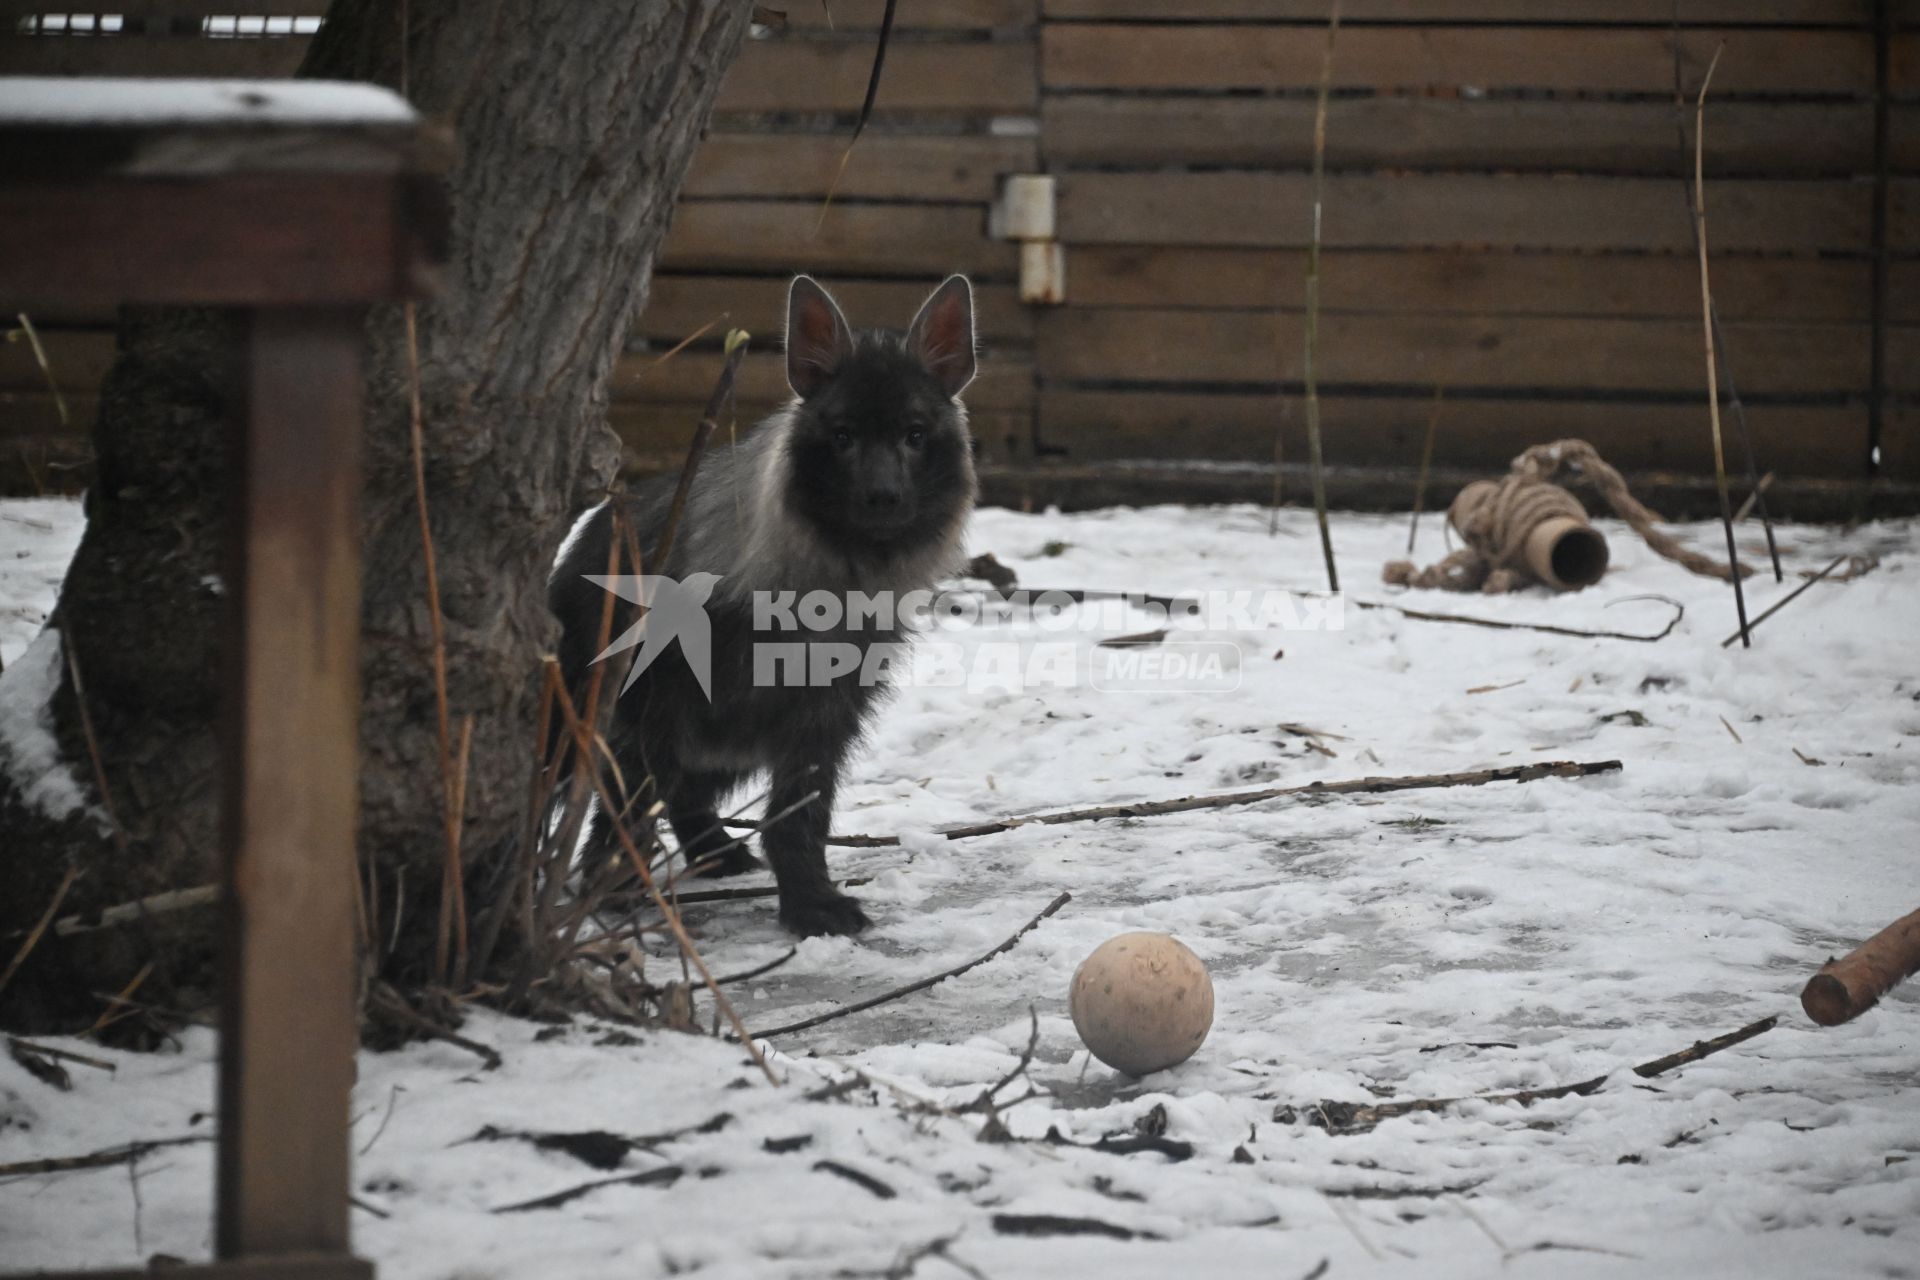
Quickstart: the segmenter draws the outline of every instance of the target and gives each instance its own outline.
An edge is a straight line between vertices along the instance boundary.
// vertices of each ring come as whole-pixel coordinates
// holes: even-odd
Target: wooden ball
[[[1195,1054],[1210,1030],[1213,1014],[1213,990],[1206,968],[1194,952],[1169,934],[1131,931],[1110,939],[1094,950],[1074,973],[1068,1002],[1076,1029],[1091,1053],[1107,1064],[1129,1075],[1140,1076],[1177,1065]]]

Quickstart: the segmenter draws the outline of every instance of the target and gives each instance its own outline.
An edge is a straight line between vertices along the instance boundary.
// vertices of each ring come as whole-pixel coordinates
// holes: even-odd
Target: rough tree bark
[[[748,0],[410,0],[336,0],[301,74],[401,86],[401,13],[409,14],[405,92],[426,118],[452,128],[452,244],[444,291],[418,315],[429,497],[445,626],[451,724],[473,718],[463,826],[470,899],[478,905],[516,851],[533,755],[539,657],[554,644],[543,579],[569,516],[604,490],[618,458],[605,418],[607,385],[718,87],[749,23]],[[61,913],[85,912],[212,880],[218,836],[216,724],[227,423],[239,398],[236,323],[215,312],[128,313],[94,433],[100,478],[88,497],[88,527],[54,619],[76,660],[107,786],[100,794],[73,684],[63,665],[49,710],[60,754],[91,800],[91,813],[50,819],[16,760],[0,773],[0,966],[73,866],[79,870]],[[370,317],[366,464],[362,860],[379,869],[386,930],[404,903],[387,977],[418,978],[433,947],[445,838],[428,609],[409,446],[406,350],[399,310]],[[43,1025],[99,1012],[98,991],[115,990],[149,958],[158,962],[146,990],[158,1004],[189,1003],[205,991],[210,914],[156,915],[103,948],[47,942],[0,1000],[0,1019]]]

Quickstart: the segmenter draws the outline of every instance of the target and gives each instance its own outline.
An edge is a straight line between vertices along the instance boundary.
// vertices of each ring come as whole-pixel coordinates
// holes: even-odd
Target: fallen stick
[[[1534,1102],[1595,1093],[1606,1084],[1612,1072],[1566,1085],[1466,1097],[1415,1099],[1360,1106],[1338,1102],[1321,1102],[1309,1112],[1331,1134],[1365,1133],[1383,1120],[1420,1112],[1437,1112],[1467,1102],[1500,1103],[1517,1102],[1525,1106]],[[1697,1042],[1687,1048],[1632,1067],[1633,1073],[1643,1078],[1652,1078],[1683,1065],[1698,1061],[1771,1030],[1779,1022],[1776,1014],[1721,1036]]]
[[[1070,901],[1072,894],[1064,890],[1044,908],[996,947],[975,959],[883,994],[785,1025],[750,1033],[754,1039],[763,1039],[807,1029],[928,989],[946,980],[963,974],[1010,950],[1028,933]]]
[[[1583,777],[1622,769],[1619,759],[1596,762],[1557,761],[1465,772],[1394,777],[1368,777],[1295,786],[1193,796],[1171,800],[1139,802],[1049,812],[944,829],[936,833],[952,840],[997,833],[1032,824],[1054,825],[1119,817],[1141,817],[1240,806],[1277,798],[1360,793],[1376,793],[1475,785],[1509,781],[1522,783],[1546,777]]]
[[[1388,610],[1415,620],[1476,626],[1493,629],[1526,630],[1582,638],[1608,638],[1642,642],[1656,642],[1667,637],[1684,617],[1685,609],[1681,603],[1663,596],[1635,596],[1621,600],[1656,599],[1673,606],[1675,614],[1659,632],[1650,634],[1631,633],[1607,630],[1573,628],[1550,624],[1507,621],[1475,617],[1470,615],[1443,614],[1412,609],[1385,602],[1348,599],[1347,603],[1357,608]]]
[[[0,1178],[48,1174],[114,1166],[135,1160],[151,1151],[165,1147],[210,1142],[213,1135],[194,1135],[176,1138],[133,1142],[84,1155],[27,1160],[0,1165]]]
[[[1749,637],[1755,628],[1815,584],[1823,580],[1851,557],[1844,554],[1838,557],[1822,570],[1808,578],[1787,595],[1754,618],[1745,626],[1744,633]],[[1734,641],[1740,639],[1743,633],[1736,631],[1720,643],[1722,648],[1730,647]]]
[[[1053,811],[938,829],[933,834],[954,840],[999,833],[1032,824],[1053,825],[1118,817],[1139,817],[1240,806],[1283,797],[1385,792],[1478,785],[1510,781],[1523,783],[1547,777],[1577,778],[1622,770],[1621,760],[1590,762],[1557,761],[1455,773],[1385,777],[1376,776],[1247,791],[1208,794],[1161,801],[1145,801]],[[902,837],[892,834],[837,834],[826,840],[832,846],[870,848],[899,847]],[[712,901],[773,896],[778,890],[772,886],[708,891],[680,896],[682,902]],[[844,885],[857,885],[867,881],[849,879]],[[1300,726],[1282,726],[1300,732]]]
[[[383,983],[371,989],[368,996],[369,1004],[429,1038],[452,1044],[469,1052],[480,1058],[486,1070],[494,1070],[503,1065],[502,1056],[490,1046],[462,1035],[419,1012],[392,988]]]
[[[117,1065],[109,1061],[54,1047],[9,1036],[8,1040],[11,1047],[57,1060],[69,1061],[111,1073],[117,1072]]]
[[[495,1214],[522,1212],[559,1206],[599,1188],[615,1185],[673,1185],[685,1172],[680,1166],[668,1165],[634,1174],[619,1175],[590,1181],[547,1195],[494,1208],[490,1211]]]
[[[1813,1021],[1823,1026],[1841,1025],[1866,1011],[1897,984],[1920,970],[1920,909],[1893,922],[1842,959],[1831,959],[1808,981],[1801,995],[1802,1007]]]

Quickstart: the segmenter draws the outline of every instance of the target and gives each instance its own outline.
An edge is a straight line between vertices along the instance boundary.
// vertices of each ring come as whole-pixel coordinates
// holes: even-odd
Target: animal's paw
[[[713,878],[729,877],[765,869],[765,864],[743,847],[736,847],[716,856],[698,856],[692,864],[698,868],[697,874],[702,877]]]
[[[831,893],[782,904],[780,918],[786,928],[802,937],[855,934],[869,927],[870,921],[855,899],[843,894]]]

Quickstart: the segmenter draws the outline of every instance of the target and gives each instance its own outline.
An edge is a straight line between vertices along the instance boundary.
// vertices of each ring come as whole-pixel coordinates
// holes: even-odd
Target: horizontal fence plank
[[[1488,99],[1381,96],[1332,99],[1328,105],[1324,155],[1329,168],[1488,169],[1562,172],[1692,174],[1693,151],[1680,145],[1671,103],[1596,99]],[[1043,139],[1049,163],[1059,166],[1190,166],[1309,167],[1312,161],[1315,102],[1308,98],[1052,94],[1043,103]],[[1866,102],[1733,102],[1711,105],[1705,161],[1710,174],[1830,174],[1868,171],[1873,165],[1873,108]],[[1907,130],[1903,120],[1893,158],[1895,168],[1920,168],[1920,120]]]
[[[1905,259],[1889,263],[1888,320],[1895,323],[1920,324],[1920,261]]]
[[[1320,255],[1320,304],[1329,311],[1695,318],[1700,310],[1698,263],[1692,255],[1573,254],[1451,250],[1329,250]],[[1178,307],[1263,309],[1303,305],[1307,251],[1133,246],[1073,248],[1067,258],[1068,303],[1075,307]],[[1711,265],[1716,305],[1725,320],[1864,322],[1869,321],[1871,268],[1864,260],[1718,256]],[[1920,319],[1920,264],[1897,264],[1900,281],[1912,280],[1913,295],[1890,289],[1891,304]]]
[[[890,46],[875,110],[987,114],[1018,114],[1032,111],[1038,98],[1034,46],[1020,42],[928,43],[895,42]],[[722,112],[857,112],[863,99],[875,55],[872,41],[749,40],[727,74],[715,109]]]
[[[1295,463],[1307,457],[1303,413],[1296,397],[1165,392],[1139,393],[1046,388],[1040,393],[1038,439],[1042,451],[1075,462],[1144,459],[1271,463],[1275,423],[1280,423],[1282,458]],[[1477,398],[1461,395],[1446,398],[1435,435],[1434,466],[1502,473],[1512,458],[1531,445],[1568,437],[1584,438],[1621,469],[1710,473],[1713,465],[1707,405],[1653,404],[1570,400]],[[1747,411],[1762,466],[1784,477],[1865,477],[1868,415],[1863,406],[1754,406]],[[1320,397],[1325,456],[1330,465],[1416,468],[1433,408],[1431,397],[1380,397],[1331,394]],[[1453,495],[1433,492],[1428,505],[1443,507]]]
[[[1318,374],[1321,383],[1636,391],[1684,394],[1704,386],[1704,361],[1698,320],[1334,314],[1319,317]],[[1208,383],[1296,382],[1301,376],[1304,319],[1300,313],[1102,310],[1068,307],[1039,317],[1036,352],[1046,380]],[[1859,393],[1867,389],[1871,330],[1862,325],[1728,324],[1725,337],[1745,395]]]
[[[617,363],[610,388],[612,399],[689,405],[697,411],[708,399],[725,358],[716,350],[688,350],[663,363],[644,353],[623,355]],[[1033,396],[1033,362],[1026,354],[988,355],[981,357],[978,376],[961,397],[970,409],[987,412],[1029,409]],[[744,359],[735,385],[744,416],[748,405],[764,411],[789,399],[784,357],[776,350],[757,350]]]
[[[684,457],[703,406],[622,401],[610,407],[609,424],[620,438],[627,453],[628,466],[652,471],[676,464]],[[1030,407],[1017,410],[972,411],[968,420],[976,448],[976,459],[983,464],[1002,464],[1032,459],[1033,415]],[[751,406],[742,405],[737,430],[741,436],[776,406],[769,403]],[[729,440],[724,426],[710,447],[725,448]]]
[[[1920,179],[1901,177],[1889,181],[1889,217],[1886,241],[1893,252],[1904,254],[1920,254]]]
[[[77,36],[55,35],[30,36],[0,35],[0,75],[176,77],[213,78],[283,78],[294,74],[312,37],[302,36],[218,39],[214,38],[130,35]]]
[[[1473,90],[1532,89],[1671,94],[1673,89],[1672,33],[1666,29],[1624,28],[1488,27],[1424,25],[1416,27],[1356,27],[1340,31],[1332,71],[1335,89]],[[1208,90],[1312,88],[1318,84],[1325,44],[1297,26],[1219,25],[1157,26],[1053,24],[1042,27],[1042,77],[1048,89]],[[1684,83],[1697,86],[1717,46],[1726,46],[1713,82],[1714,93],[1807,93],[1863,95],[1873,91],[1875,49],[1870,32],[1695,28],[1680,33]]]
[[[93,395],[112,364],[116,351],[116,334],[110,329],[61,330],[35,326],[47,359],[47,370],[43,370],[28,341],[0,341],[0,390],[31,393],[47,391],[50,371],[53,383],[68,398]],[[16,322],[10,312],[0,324],[0,330],[13,328]]]
[[[769,196],[824,196],[831,188],[838,197],[987,202],[995,197],[999,174],[1032,171],[1037,167],[1035,140],[982,135],[928,136],[866,133],[849,154],[846,134],[740,133],[713,133],[699,145],[682,194],[692,197]]]
[[[1920,396],[1920,326],[1893,324],[1886,329],[1886,386],[1894,395]]]
[[[897,5],[894,30],[900,32],[919,30],[979,30],[1032,25],[1038,15],[1038,0],[939,0],[938,4],[921,1]],[[783,14],[785,28],[797,31],[832,31],[840,34],[878,32],[886,0],[775,0],[764,7]]]
[[[1889,105],[1888,128],[1889,163],[1891,171],[1898,173],[1920,173],[1920,104],[1895,102]]]
[[[1376,21],[1411,22],[1513,22],[1666,25],[1677,15],[1682,23],[1747,24],[1863,25],[1872,21],[1872,0],[1771,0],[1761,5],[1745,0],[1630,0],[1348,0],[1342,6],[1342,24]],[[1251,20],[1325,23],[1328,11],[1327,0],[1043,0],[1043,14],[1047,19],[1188,21]]]
[[[1906,400],[1890,404],[1883,420],[1880,442],[1880,474],[1890,479],[1920,482],[1920,401]]]
[[[61,400],[57,402],[42,380],[37,388],[0,388],[0,456],[37,444],[65,444],[90,450],[89,435],[99,403],[96,387],[91,384],[80,390],[64,384]],[[65,421],[61,415],[61,403],[67,408]]]
[[[818,201],[687,201],[680,204],[660,261],[663,271],[766,269],[777,263],[780,270],[920,277],[958,272],[1010,281],[1017,275],[1017,247],[986,239],[984,206],[868,205],[837,201],[824,212]]]
[[[1694,243],[1684,202],[1670,180],[1647,178],[1456,175],[1338,175],[1327,179],[1322,244],[1337,247],[1487,245],[1547,249],[1689,250]],[[1060,239],[1070,244],[1151,243],[1258,247],[1305,245],[1311,225],[1311,184],[1307,175],[1243,172],[1179,174],[1073,173],[1059,179]],[[1868,247],[1871,186],[1862,182],[1729,180],[1708,189],[1709,243],[1716,250],[1863,251]],[[1901,227],[1902,208],[1920,218],[1920,198],[1902,206],[1901,184],[1895,183],[1895,228]]]
[[[311,36],[228,38],[129,35],[103,36],[0,36],[0,74],[243,77],[282,77],[297,69]],[[1017,42],[901,43],[891,46],[876,109],[882,111],[943,111],[1000,114],[1030,112],[1036,100],[1035,50],[1031,44]],[[724,112],[855,112],[860,107],[873,59],[873,44],[867,41],[772,39],[747,42],[729,72],[715,109]]]
[[[21,17],[51,13],[55,14],[96,15],[103,13],[132,19],[169,18],[197,18],[211,16],[323,17],[328,7],[327,0],[106,0],[91,7],[79,9],[43,0],[0,0],[0,20],[10,22]]]
[[[634,328],[635,336],[657,342],[673,343],[724,315],[712,332],[716,335],[731,326],[750,330],[757,348],[777,348],[784,331],[788,276],[784,273],[758,277],[657,274],[652,279],[649,300]],[[822,278],[855,327],[905,328],[941,277],[932,275],[916,281]],[[977,333],[985,345],[1029,345],[1033,334],[1033,311],[1019,301],[1017,288],[1009,284],[976,284],[973,289]]]

